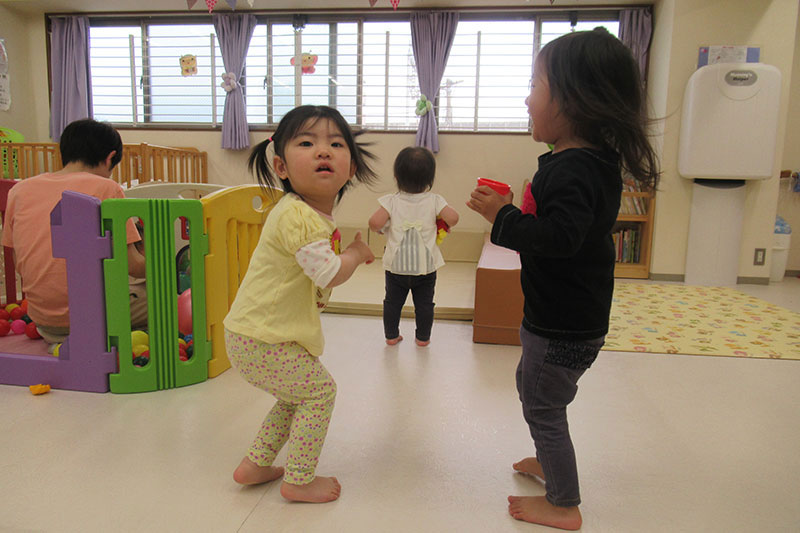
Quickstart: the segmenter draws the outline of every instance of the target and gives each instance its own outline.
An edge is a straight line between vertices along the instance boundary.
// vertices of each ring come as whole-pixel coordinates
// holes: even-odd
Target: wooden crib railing
[[[112,173],[112,179],[129,188],[133,184],[154,181],[161,181],[177,183],[208,183],[208,166],[207,153],[194,148],[157,146],[145,143],[123,145],[123,157]],[[1,178],[14,179],[22,179],[46,172],[51,172],[63,168],[57,143],[0,143],[0,159],[3,163]]]

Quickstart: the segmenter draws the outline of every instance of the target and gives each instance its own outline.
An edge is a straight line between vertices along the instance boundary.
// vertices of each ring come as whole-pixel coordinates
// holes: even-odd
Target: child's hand
[[[513,201],[513,192],[510,192],[504,196],[502,196],[487,186],[482,185],[473,190],[470,196],[470,200],[466,204],[469,208],[483,216],[488,222],[493,223],[500,209]]]
[[[373,262],[375,258],[374,255],[366,243],[362,241],[361,233],[359,230],[355,236],[354,241],[347,246],[345,252],[353,253],[358,259],[358,264],[363,263],[369,264]]]

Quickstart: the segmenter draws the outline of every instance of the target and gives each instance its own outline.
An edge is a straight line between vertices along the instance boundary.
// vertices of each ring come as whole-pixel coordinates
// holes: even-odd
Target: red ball
[[[21,334],[26,331],[27,323],[20,319],[18,319],[11,322],[11,331],[15,334]]]
[[[179,357],[180,361],[188,361],[188,356],[187,352],[183,348],[179,348]]]
[[[27,324],[25,329],[25,333],[29,338],[34,339],[38,339],[42,338],[36,328],[36,324],[32,322]]]
[[[20,319],[25,315],[25,310],[21,307],[15,307],[10,313],[10,318],[12,321]]]
[[[20,303],[20,307],[27,313],[28,307],[28,303],[27,299],[23,299]]]
[[[9,320],[10,318],[10,313],[4,309],[0,309],[0,319],[5,320]]]
[[[0,336],[5,336],[10,332],[11,328],[10,322],[6,319],[0,319]]]

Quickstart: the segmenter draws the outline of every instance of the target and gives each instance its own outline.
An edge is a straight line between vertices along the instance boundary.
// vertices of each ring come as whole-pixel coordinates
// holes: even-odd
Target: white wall
[[[787,170],[800,171],[800,13],[798,13],[796,29],[796,42],[791,82],[789,92],[789,106],[785,140],[783,152],[783,161],[781,169]],[[790,180],[781,180],[778,208],[778,214],[788,221],[793,230],[792,243],[787,269],[795,271],[800,270],[800,193],[792,192]]]
[[[782,163],[783,141],[787,123],[790,82],[795,51],[798,4],[797,0],[774,0],[770,2],[754,2],[747,0],[663,0],[657,4],[656,16],[657,36],[651,58],[651,71],[657,74],[651,82],[651,92],[661,97],[664,89],[663,108],[655,111],[665,117],[662,158],[663,175],[657,198],[654,244],[651,272],[662,275],[680,275],[684,274],[690,215],[692,182],[679,176],[677,172],[677,155],[681,108],[685,84],[696,68],[698,48],[703,45],[744,45],[761,47],[761,61],[777,66],[783,74],[778,141],[773,179],[748,182],[739,270],[739,276],[764,279],[769,277],[769,255],[766,266],[752,265],[754,247],[770,249],[777,205],[779,171]],[[662,60],[669,62],[668,75],[664,76]],[[661,23],[671,26],[669,34],[662,32]],[[664,87],[652,87],[655,80]]]

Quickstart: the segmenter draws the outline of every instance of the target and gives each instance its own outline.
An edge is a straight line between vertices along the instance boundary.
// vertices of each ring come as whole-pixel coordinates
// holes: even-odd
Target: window
[[[225,92],[219,85],[223,64],[213,25],[207,24],[149,24],[140,26],[90,26],[90,59],[92,111],[95,119],[118,124],[185,124],[189,123],[212,124],[221,123]],[[182,61],[187,61],[187,68],[183,69]]]
[[[299,21],[287,15],[260,17],[249,46],[242,81],[248,121],[252,127],[273,127],[285,113],[301,103],[335,106],[350,123],[375,131],[416,130],[419,119],[414,110],[420,97],[408,19],[382,20],[357,16],[312,14]],[[133,20],[92,18],[90,30],[90,66],[93,117],[120,125],[219,125],[222,120],[226,92],[220,86],[224,68],[213,25],[150,17]],[[550,12],[519,11],[489,15],[462,14],[437,98],[431,103],[441,131],[527,131],[529,126],[524,103],[537,49],[565,32],[604,26],[614,35],[619,34],[616,11]],[[190,72],[182,69],[181,62],[187,55],[196,69]]]

